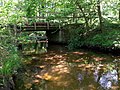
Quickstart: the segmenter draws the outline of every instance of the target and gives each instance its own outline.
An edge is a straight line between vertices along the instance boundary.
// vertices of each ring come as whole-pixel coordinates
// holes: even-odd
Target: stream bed
[[[65,46],[55,45],[50,45],[47,50],[47,52],[39,54],[23,55],[23,59],[24,63],[23,67],[18,70],[18,73],[15,80],[16,90],[120,90],[120,56],[114,56],[110,54],[104,54],[100,52],[93,52],[89,50],[81,50],[81,49],[74,51],[70,51],[65,48]]]

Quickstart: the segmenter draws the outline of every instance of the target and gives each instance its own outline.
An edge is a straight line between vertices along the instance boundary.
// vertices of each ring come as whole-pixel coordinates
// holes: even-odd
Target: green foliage
[[[0,45],[0,75],[5,77],[8,78],[10,78],[13,73],[17,70],[21,63],[20,57],[16,47],[15,45],[15,41],[16,41],[15,37],[11,30],[8,28],[3,27],[5,28],[0,28],[0,42],[1,40]],[[3,82],[5,79],[5,78],[3,78]],[[5,84],[4,81],[3,83]]]
[[[20,61],[21,63],[19,56],[18,57],[18,53],[16,49],[16,48],[13,47],[13,48],[9,50],[9,54],[8,55],[10,56],[5,57],[7,58],[3,60],[3,66],[1,70],[2,71],[2,75],[7,76],[9,76],[13,74],[15,70],[16,71],[20,65]]]
[[[68,47],[70,50],[74,50],[73,49],[81,47],[83,45],[84,37],[85,30],[84,29],[80,29],[79,28],[71,30],[70,34],[70,38],[68,42]]]
[[[105,21],[104,22],[104,29],[108,29],[106,30],[110,29],[108,30],[113,30],[113,28],[116,29],[118,29],[119,31],[120,25],[118,22],[111,23],[111,21],[107,20]]]
[[[120,5],[119,7],[120,4],[119,3],[120,1],[118,0],[110,0],[110,2],[107,0],[105,0],[101,2],[102,4],[103,9],[102,7],[103,11],[103,17],[106,19],[112,21],[110,22],[117,21],[118,21],[118,16],[119,16],[118,12]]]
[[[25,34],[21,34],[21,36],[17,38],[18,41],[22,43],[25,42],[26,42],[30,39],[29,38],[28,34],[24,33]]]
[[[24,20],[23,16],[26,14],[21,10],[20,5],[22,4],[20,3],[15,2],[12,0],[8,1],[4,1],[4,4],[2,5],[4,6],[0,6],[0,23],[1,25],[14,24],[18,24],[23,22]],[[3,1],[0,1],[1,2],[3,2]]]
[[[40,1],[39,3],[40,0],[34,1],[36,0],[24,0],[23,4],[24,2],[23,7],[22,9],[25,10],[27,18],[28,17],[35,17],[37,14],[37,9],[40,4]]]
[[[105,48],[112,49],[120,49],[120,31],[118,30],[113,29],[111,30],[106,30],[102,33],[97,32],[97,34],[95,30],[92,34],[91,33],[88,37],[85,33],[85,32],[84,28],[82,31],[79,27],[78,29],[74,30],[71,31],[71,35],[69,36],[71,36],[69,40],[68,47],[70,49],[74,49],[78,48],[82,46],[95,47],[103,48],[107,49]]]
[[[119,43],[120,32],[116,30],[111,30],[113,31],[107,31],[103,33],[99,34],[97,34],[91,37],[86,39],[84,43],[87,45],[96,46],[108,48],[113,48],[111,47],[120,48],[114,44],[120,44]],[[115,42],[116,42],[117,43],[115,43]]]

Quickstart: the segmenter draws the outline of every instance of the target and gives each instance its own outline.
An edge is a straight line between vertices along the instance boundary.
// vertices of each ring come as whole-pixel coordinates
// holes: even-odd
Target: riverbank
[[[104,31],[104,33],[100,33],[94,34],[85,39],[80,43],[83,43],[83,47],[84,47],[87,48],[85,47],[92,49],[92,50],[96,50],[104,52],[109,53],[109,52],[113,54],[119,54],[120,52],[120,31],[118,30],[106,30],[108,31]]]
[[[72,30],[71,33],[72,33],[70,39],[68,41],[68,48],[71,49],[82,48],[86,48],[94,50],[102,51],[103,52],[107,52],[116,53],[116,54],[120,52],[120,33],[119,29],[105,30],[101,32],[97,30],[90,31],[88,32],[84,32],[86,31],[79,29],[81,28],[77,28],[75,32],[75,30]]]
[[[15,76],[16,72],[17,74],[17,69],[21,67],[21,59],[20,55],[21,55],[17,50],[17,49],[14,45],[10,44],[4,44],[5,42],[3,44],[3,46],[1,46],[0,51],[0,57],[1,55],[0,62],[1,60],[0,65],[0,90],[14,90],[15,86],[14,82]],[[10,40],[7,38],[5,38],[5,40]],[[8,48],[5,48],[6,47]]]

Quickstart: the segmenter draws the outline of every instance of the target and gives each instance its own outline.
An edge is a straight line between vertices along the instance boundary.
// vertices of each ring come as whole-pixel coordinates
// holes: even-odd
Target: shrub
[[[69,40],[68,47],[69,49],[73,49],[78,48],[82,46],[94,47],[107,48],[115,49],[116,48],[120,48],[120,31],[118,30],[105,30],[104,32],[100,33],[93,32],[93,33],[88,36],[85,35],[85,30],[82,30],[78,28],[79,29],[74,30],[73,29],[71,33],[70,37],[71,36]]]
[[[84,37],[84,32],[85,34],[84,30],[82,30],[78,28],[76,29],[71,30],[70,34],[70,38],[68,42],[68,48],[71,50],[82,46],[83,45]]]
[[[0,41],[1,41],[0,44],[0,57],[1,55],[0,60],[0,75],[3,76],[2,81],[5,81],[6,79],[6,78],[9,79],[12,75],[14,72],[15,71],[17,70],[21,63],[21,62],[18,51],[17,50],[15,43],[15,38],[13,34],[12,35],[11,30],[4,28],[2,29],[0,29],[1,34]],[[6,84],[3,82],[2,82],[2,83]],[[7,77],[5,78],[3,77]]]

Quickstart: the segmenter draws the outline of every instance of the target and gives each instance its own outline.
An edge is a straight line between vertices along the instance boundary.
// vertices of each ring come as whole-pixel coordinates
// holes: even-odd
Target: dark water
[[[18,75],[16,79],[16,90],[120,90],[120,69],[120,56],[115,56],[108,54],[103,54],[99,52],[93,52],[85,50],[69,51],[64,47],[66,46],[53,45],[51,47],[50,45],[46,53],[33,55],[24,56],[23,59],[23,60],[25,64],[22,69],[19,70]]]

